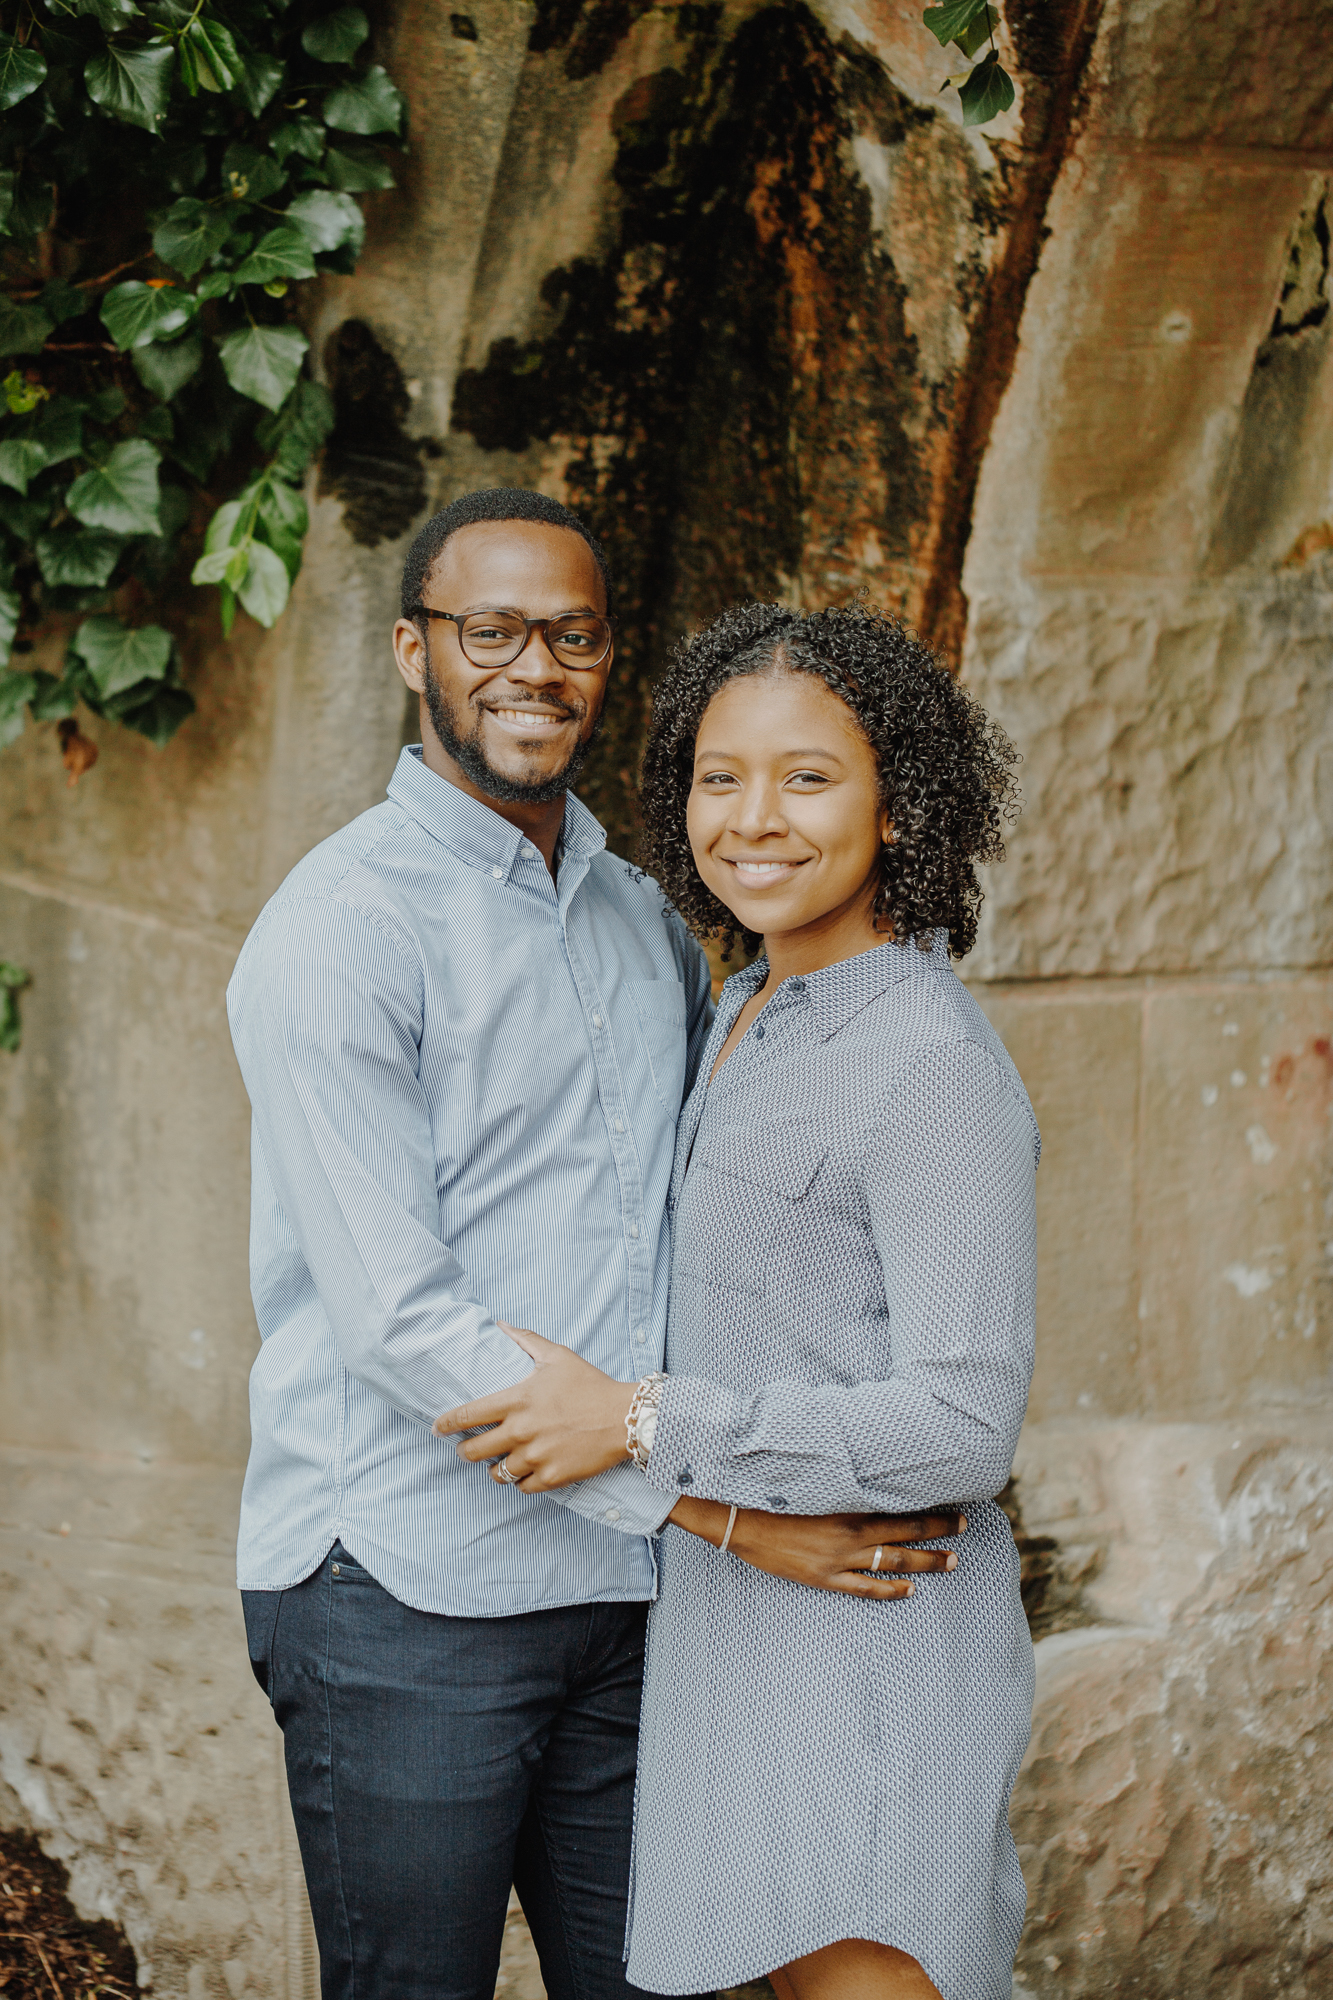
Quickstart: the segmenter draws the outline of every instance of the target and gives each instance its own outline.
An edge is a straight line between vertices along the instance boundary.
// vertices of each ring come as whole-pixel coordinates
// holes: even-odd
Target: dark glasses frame
[[[561,661],[569,670],[581,672],[594,671],[606,659],[613,645],[617,621],[613,616],[601,614],[568,613],[548,618],[525,618],[516,613],[476,611],[466,614],[453,614],[418,603],[412,614],[455,624],[460,647],[470,664],[481,666],[507,666],[520,656],[530,642],[533,631],[538,630],[551,651],[548,629],[569,619],[594,617],[607,627],[607,645],[596,659],[575,664]],[[511,618],[522,623],[524,630],[521,642],[505,661],[494,657],[479,662],[468,652],[464,640],[463,627],[469,619],[488,616]]]

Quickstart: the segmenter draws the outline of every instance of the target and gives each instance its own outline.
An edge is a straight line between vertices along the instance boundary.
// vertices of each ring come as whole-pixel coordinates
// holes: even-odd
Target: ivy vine
[[[61,723],[61,749],[73,783],[97,755],[72,718],[78,704],[163,744],[195,707],[181,676],[177,629],[185,578],[217,589],[224,633],[240,607],[267,627],[280,616],[299,568],[307,522],[303,477],[332,424],[331,400],[308,372],[308,342],[295,311],[297,287],[324,272],[351,272],[365,235],[358,195],[395,185],[385,148],[401,148],[405,103],[382,66],[369,61],[369,22],[360,7],[283,0],[0,0],[0,748],[23,733],[25,716]],[[53,630],[68,633],[61,674],[26,670],[25,656]],[[0,1048],[17,1032],[15,988],[0,974]]]
[[[944,4],[929,7],[923,14],[923,22],[946,51],[953,47],[969,63],[967,68],[946,77],[940,91],[952,87],[958,90],[965,126],[982,125],[1010,108],[1015,100],[1015,89],[1010,77],[1000,64],[993,32],[1000,22],[999,9],[985,0],[944,0]],[[988,41],[990,45],[978,62],[971,61]]]

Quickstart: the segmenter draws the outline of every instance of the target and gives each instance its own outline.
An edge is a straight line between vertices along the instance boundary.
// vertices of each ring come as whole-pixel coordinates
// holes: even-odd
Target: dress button
[[[601,1029],[603,1025],[602,1017],[598,1013],[594,1013],[592,1017],[593,1026],[598,1029]]]
[[[635,1333],[635,1339],[637,1344],[645,1344],[647,1338],[641,1329]]]
[[[502,868],[495,866],[491,872],[494,879],[498,880],[503,879],[504,872]]]
[[[614,1126],[617,1133],[623,1133],[625,1129],[624,1122],[621,1118],[617,1117],[614,1122]]]
[[[762,1039],[765,1034],[765,1027],[761,1022],[755,1029],[757,1039]]]
[[[524,846],[521,851],[523,858],[530,860],[536,858],[536,850],[529,846]]]
[[[637,1223],[631,1222],[628,1226],[628,1235],[633,1239],[637,1239],[639,1232]]]
[[[620,1520],[620,1511],[615,1508],[609,1508],[605,1514],[605,1519],[609,1522],[614,1523]]]

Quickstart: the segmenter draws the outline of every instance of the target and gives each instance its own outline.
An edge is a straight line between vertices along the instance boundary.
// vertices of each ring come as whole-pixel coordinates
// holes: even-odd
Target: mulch
[[[43,1855],[34,1837],[22,1833],[0,1831],[0,1994],[6,2000],[129,2000],[138,1995],[136,1956],[120,1928],[105,1919],[91,1922],[79,1919],[68,1899],[68,1874],[63,1865]]]

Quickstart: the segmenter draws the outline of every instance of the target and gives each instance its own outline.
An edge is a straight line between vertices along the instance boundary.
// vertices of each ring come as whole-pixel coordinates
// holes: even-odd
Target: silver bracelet
[[[720,1554],[727,1551],[735,1524],[738,1512],[738,1504],[732,1504],[726,1529],[723,1538],[718,1546]]]
[[[646,1472],[654,1440],[658,1413],[667,1378],[666,1373],[658,1371],[645,1377],[638,1384],[626,1417],[626,1434],[628,1455],[641,1471]]]

